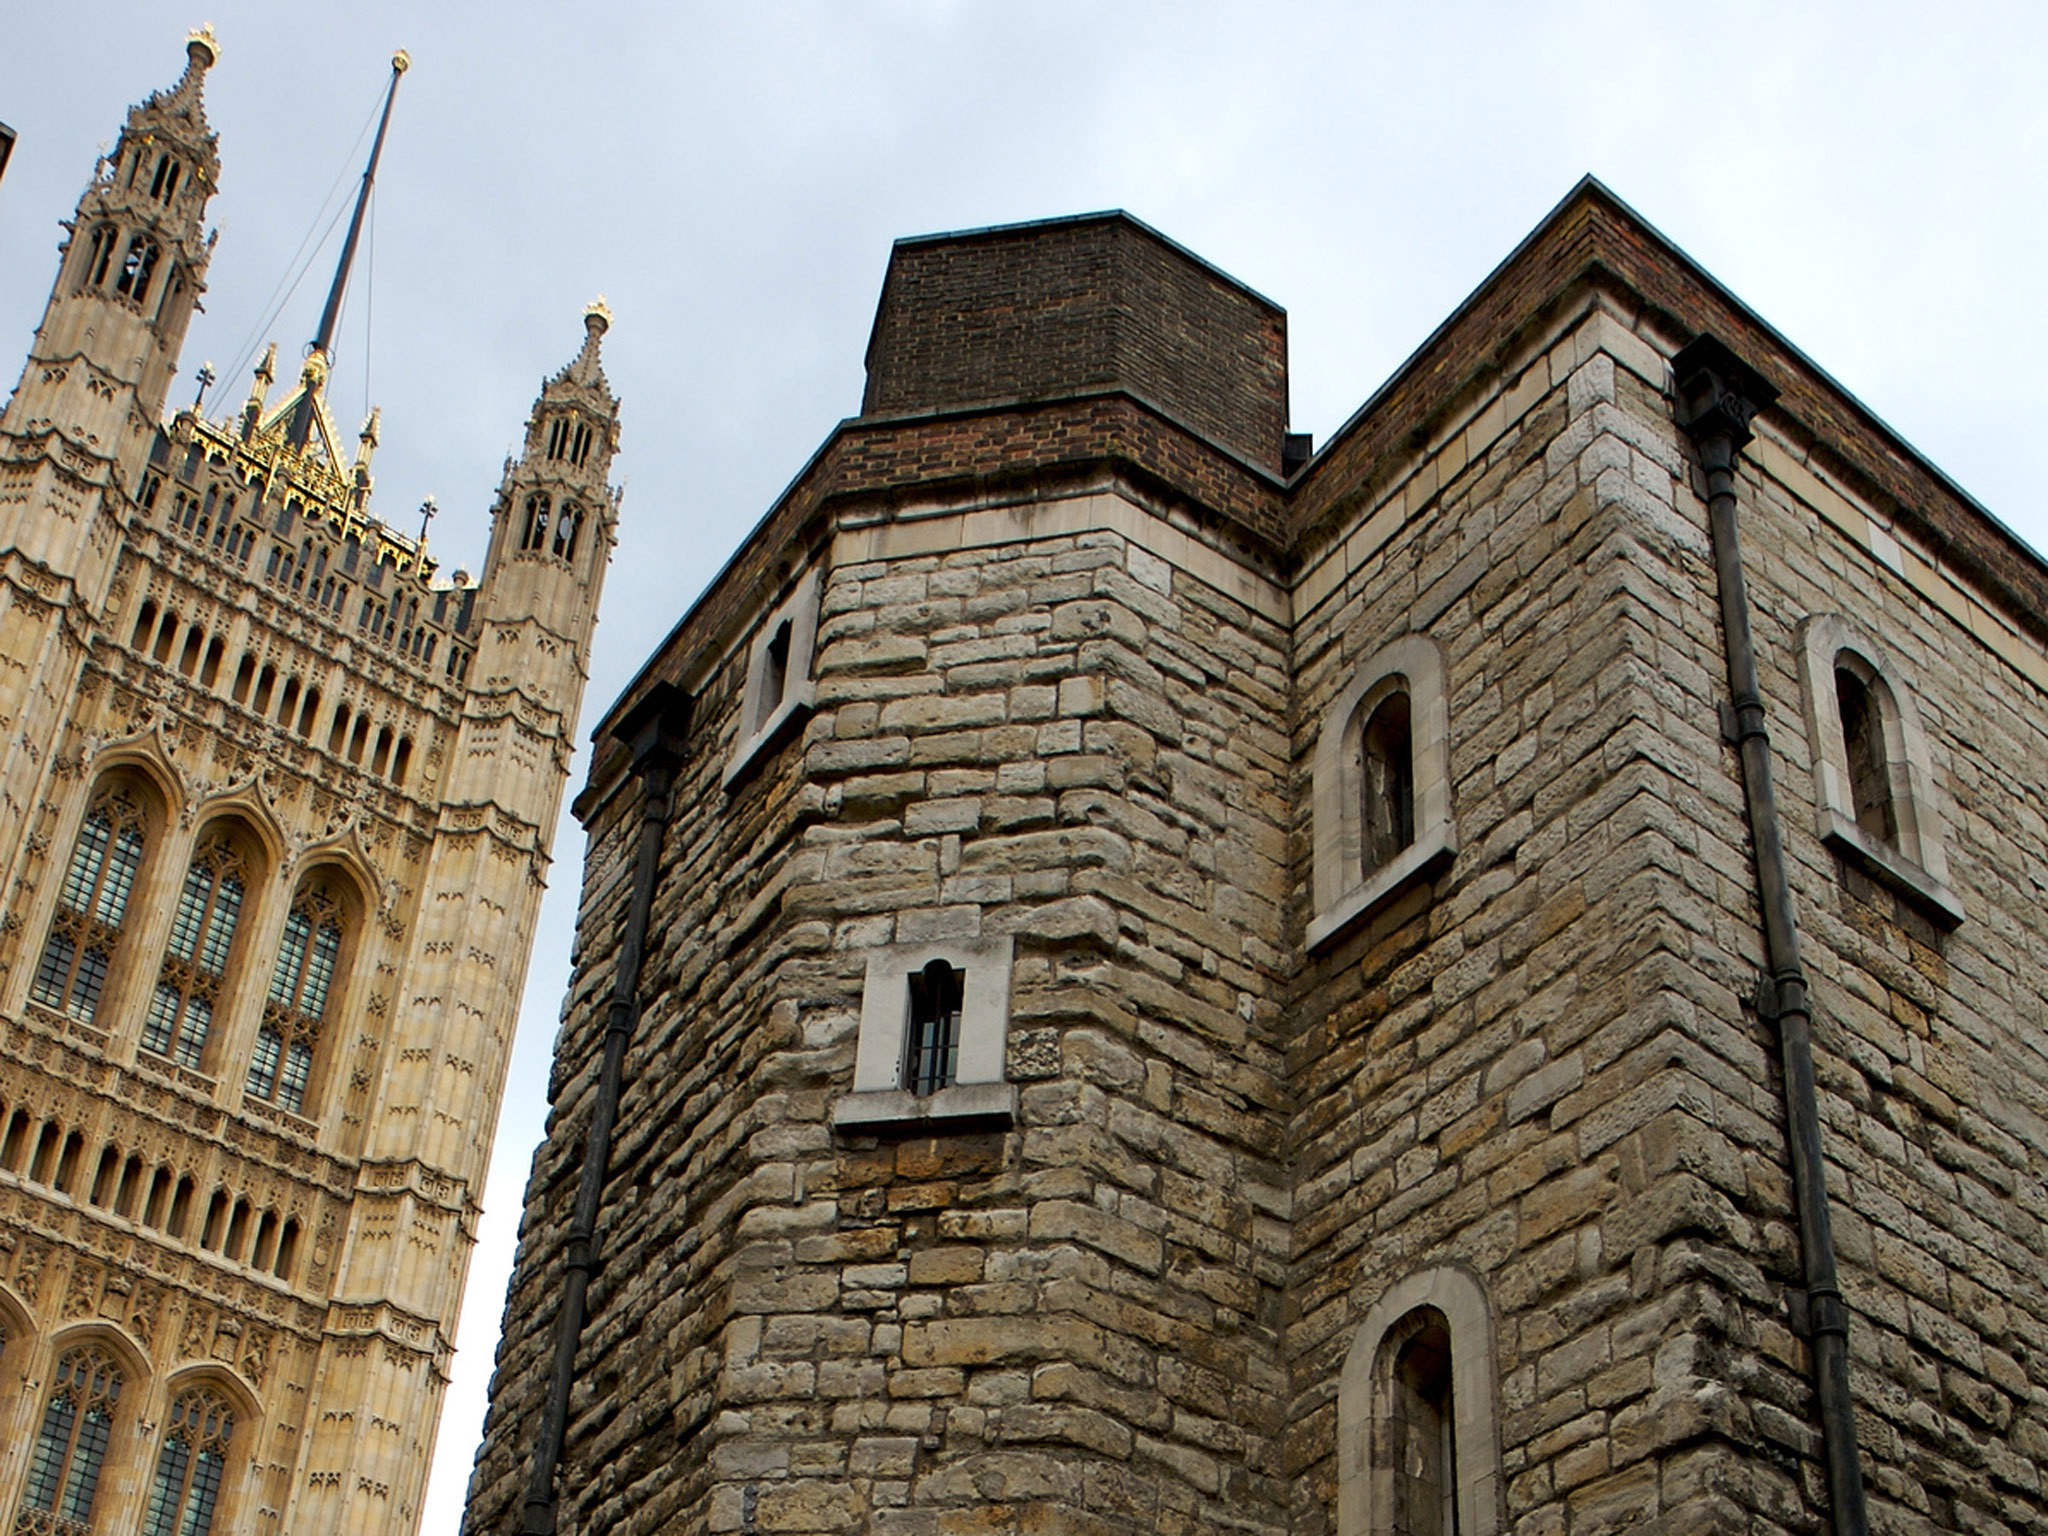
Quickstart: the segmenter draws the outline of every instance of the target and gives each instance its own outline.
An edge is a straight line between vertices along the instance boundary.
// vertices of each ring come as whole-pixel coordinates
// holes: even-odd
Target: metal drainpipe
[[[1675,357],[1678,423],[1695,441],[1707,476],[1710,531],[1727,649],[1736,743],[1739,747],[1762,911],[1768,972],[1759,985],[1759,1011],[1776,1024],[1780,1040],[1790,1148],[1801,1236],[1813,1377],[1819,1408],[1834,1536],[1866,1536],[1869,1530],[1847,1361],[1847,1311],[1839,1286],[1820,1131],[1811,1043],[1811,1014],[1776,799],[1737,529],[1734,465],[1750,436],[1750,418],[1773,402],[1778,392],[1714,337],[1702,334]]]
[[[563,1450],[575,1359],[586,1317],[588,1284],[598,1256],[597,1221],[621,1092],[625,1054],[639,1017],[639,980],[670,803],[673,779],[690,700],[670,684],[658,684],[611,733],[632,749],[631,773],[642,783],[642,818],[628,918],[617,958],[595,1105],[587,1133],[566,1250],[565,1287],[556,1325],[552,1367],[525,1499],[521,1536],[553,1536],[557,1529],[556,1476]]]

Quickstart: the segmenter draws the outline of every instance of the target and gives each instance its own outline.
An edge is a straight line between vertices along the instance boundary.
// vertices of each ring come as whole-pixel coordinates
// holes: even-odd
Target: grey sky
[[[2048,266],[2048,9],[2032,4],[1721,4],[1709,10],[1645,3],[1359,5],[858,0],[738,4],[213,4],[222,55],[206,90],[224,161],[210,291],[184,357],[223,369],[210,407],[231,410],[249,379],[227,373],[337,177],[352,185],[393,47],[410,49],[376,204],[374,282],[353,289],[332,394],[344,431],[362,418],[367,315],[371,397],[385,409],[374,510],[409,533],[424,495],[440,499],[431,543],[448,568],[479,563],[490,498],[540,380],[574,354],[583,302],[603,290],[615,311],[606,368],[624,403],[624,514],[585,705],[587,728],[840,416],[857,411],[868,328],[890,240],[906,234],[1123,206],[1289,309],[1294,425],[1324,439],[1588,170],[1599,176],[2036,548],[2048,547],[2038,443],[2048,315],[2037,294]],[[0,193],[0,362],[11,378],[48,293],[58,229],[129,103],[177,78],[185,31],[205,16],[161,3],[18,3],[0,21],[0,115],[21,137]],[[538,936],[425,1529],[453,1531],[480,1421],[527,1163],[544,1124],[547,1063],[565,973],[583,838],[566,824]],[[313,331],[339,233],[271,331],[288,367]]]

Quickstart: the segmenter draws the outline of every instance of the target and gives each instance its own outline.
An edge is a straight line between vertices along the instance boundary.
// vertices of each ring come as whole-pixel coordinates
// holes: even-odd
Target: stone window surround
[[[1456,829],[1451,809],[1445,669],[1440,648],[1429,636],[1413,632],[1389,643],[1360,663],[1351,682],[1322,716],[1312,767],[1313,915],[1305,935],[1311,951],[1332,942],[1400,891],[1439,872],[1456,853]],[[1413,761],[1414,837],[1409,846],[1368,877],[1363,875],[1362,784],[1357,745],[1363,725],[1386,694],[1404,686],[1409,694]]]
[[[1460,1536],[1496,1536],[1501,1528],[1501,1486],[1494,1325],[1485,1290],[1478,1277],[1457,1266],[1438,1266],[1412,1273],[1386,1290],[1355,1331],[1340,1375],[1338,1407],[1338,1502],[1336,1536],[1367,1536],[1386,1527],[1377,1520],[1392,1489],[1383,1486],[1372,1456],[1373,1444],[1385,1435],[1378,1422],[1389,1409],[1381,1357],[1389,1333],[1420,1308],[1433,1308],[1444,1317],[1451,1340],[1453,1432],[1457,1470],[1456,1493]]]
[[[1006,935],[984,940],[888,945],[870,951],[867,962],[852,1091],[833,1104],[832,1121],[836,1127],[866,1131],[936,1127],[965,1121],[1006,1122],[1014,1119],[1018,1090],[1005,1079],[1013,940]],[[914,1095],[903,1086],[910,1016],[909,978],[934,960],[942,960],[964,974],[957,1068],[953,1084],[928,1095]]]
[[[723,776],[723,785],[730,789],[781,739],[786,728],[809,713],[816,697],[812,671],[822,589],[822,568],[815,564],[800,574],[788,596],[765,616],[750,642],[740,715],[741,727]],[[792,626],[780,701],[763,717],[763,694],[768,683],[769,646],[786,619]],[[745,729],[745,722],[757,719],[762,723],[752,730]]]
[[[1958,925],[1966,915],[1960,897],[1949,883],[1944,821],[1935,792],[1931,758],[1915,705],[1916,689],[1898,662],[1848,619],[1837,613],[1811,616],[1801,627],[1799,646],[1809,742],[1813,763],[1817,832],[1823,842],[1885,884],[1910,897],[1945,927]],[[1895,844],[1873,838],[1858,824],[1835,679],[1837,666],[1847,666],[1865,681],[1881,715],[1892,804],[1899,829]]]

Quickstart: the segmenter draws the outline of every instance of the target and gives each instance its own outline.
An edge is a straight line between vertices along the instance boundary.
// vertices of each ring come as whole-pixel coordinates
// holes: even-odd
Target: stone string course
[[[1684,335],[1602,286],[1529,322],[1480,385],[1444,406],[1485,435],[1426,419],[1336,494],[1297,564],[1247,562],[1259,580],[1298,583],[1291,626],[1257,615],[1123,531],[1035,536],[1028,498],[1007,543],[879,557],[827,570],[809,721],[729,795],[718,783],[738,722],[743,646],[705,665],[668,832],[571,1410],[559,1529],[595,1533],[1337,1533],[1338,1379],[1364,1316],[1394,1282],[1433,1264],[1476,1274],[1494,1312],[1502,1530],[1532,1536],[1624,1531],[1807,1534],[1825,1526],[1826,1494],[1796,1293],[1800,1271],[1774,1034],[1751,1003],[1762,954],[1738,764],[1721,731],[1725,668],[1698,470],[1671,419],[1664,363]],[[1852,1376],[1875,1531],[2048,1534],[2048,1093],[2040,918],[2048,845],[2041,690],[1761,465],[1813,456],[1803,417],[1769,417],[1739,492],[1782,810],[1813,981],[1825,1151],[1851,1320]],[[1309,956],[1310,763],[1321,713],[1369,653],[1415,629],[1445,649],[1458,855],[1449,870]],[[516,1531],[639,815],[635,783],[601,762],[585,801],[591,846],[548,1139],[536,1156],[468,1529]],[[1949,934],[1819,842],[1794,631],[1830,611],[1879,636],[1916,684],[1967,921]],[[876,945],[1006,935],[1016,943],[1007,1065],[1021,1096],[1014,1127],[894,1140],[832,1132],[829,1108],[850,1083],[866,953]],[[1413,510],[1376,525],[1389,485]]]

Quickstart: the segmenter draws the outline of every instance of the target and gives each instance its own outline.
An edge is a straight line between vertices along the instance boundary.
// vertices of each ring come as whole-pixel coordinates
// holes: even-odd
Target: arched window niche
[[[162,801],[142,775],[130,769],[114,769],[96,783],[69,850],[44,945],[29,991],[32,1001],[84,1024],[104,1028],[101,1001],[119,993],[113,984],[127,936],[141,921],[135,898],[147,881],[150,852],[166,819]]]
[[[1837,855],[1907,898],[1941,926],[1956,927],[1966,913],[1949,879],[1944,820],[1934,786],[1932,764],[1916,703],[1917,689],[1898,661],[1842,615],[1818,615],[1801,626],[1800,648],[1818,835]]]
[[[127,1453],[123,1444],[138,1388],[146,1384],[146,1374],[110,1341],[89,1335],[61,1345],[38,1415],[20,1501],[11,1530],[91,1531],[104,1474],[124,1465]]]
[[[207,1536],[234,1529],[228,1473],[230,1453],[236,1449],[237,1431],[257,1418],[240,1393],[207,1376],[187,1376],[170,1384],[168,1412],[153,1452],[141,1536]]]
[[[261,842],[250,828],[230,816],[207,823],[198,836],[179,891],[157,981],[142,1028],[141,1049],[196,1072],[211,1071],[209,1047],[216,1020],[225,1013],[233,973],[241,952],[237,941],[255,894],[264,883],[266,866]]]
[[[1491,1311],[1480,1280],[1461,1268],[1441,1266],[1414,1273],[1388,1289],[1355,1332],[1338,1387],[1338,1536],[1496,1536],[1502,1526],[1497,1374]]]
[[[1402,636],[1366,659],[1321,719],[1312,767],[1313,864],[1315,908],[1306,936],[1311,950],[1332,943],[1399,893],[1442,872],[1456,853],[1456,830],[1451,808],[1445,673],[1440,647],[1425,635]]]
[[[351,940],[359,928],[361,904],[348,880],[333,866],[322,866],[303,878],[289,908],[274,961],[245,1085],[246,1099],[267,1102],[293,1114],[317,1119],[323,1041],[332,1034],[349,971]]]

